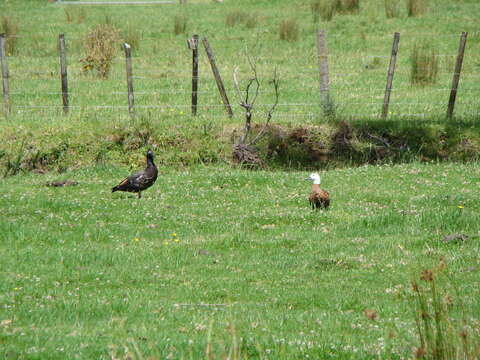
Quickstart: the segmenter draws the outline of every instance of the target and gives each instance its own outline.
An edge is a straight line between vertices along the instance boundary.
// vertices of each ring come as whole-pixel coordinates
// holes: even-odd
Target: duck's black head
[[[152,150],[149,149],[146,154],[147,160],[148,161],[153,162],[154,158],[154,154]]]

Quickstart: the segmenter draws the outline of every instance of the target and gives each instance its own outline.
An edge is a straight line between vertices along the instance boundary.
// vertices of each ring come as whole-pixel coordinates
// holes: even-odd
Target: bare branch
[[[256,91],[253,99],[250,103],[252,108],[259,94],[260,82],[259,84],[257,69],[256,62],[256,58],[252,58],[248,52],[247,54],[247,58],[251,69],[253,73],[253,78],[251,79],[249,84],[247,88],[247,100],[249,95],[248,91],[253,82],[254,83],[256,84]],[[247,102],[248,104],[248,99]]]
[[[271,82],[273,84],[275,92],[275,99],[274,103],[271,108],[268,112],[267,115],[267,119],[263,127],[259,132],[256,137],[252,140],[250,144],[254,144],[264,135],[265,131],[269,124],[275,109],[278,104],[279,100],[279,77],[277,73],[277,68],[275,68],[274,72],[274,76]]]
[[[238,68],[239,67],[235,66],[233,72],[233,78],[234,88],[236,92],[240,105],[243,105],[244,102],[242,97],[241,92],[237,78],[237,74]]]

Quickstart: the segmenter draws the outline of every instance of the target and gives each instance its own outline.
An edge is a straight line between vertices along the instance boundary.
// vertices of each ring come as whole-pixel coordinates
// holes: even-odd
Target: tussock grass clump
[[[360,7],[360,0],[313,0],[311,3],[311,9],[314,18],[314,22],[317,22],[320,18],[325,21],[330,21],[337,12],[342,14],[349,13],[353,13],[359,11]]]
[[[6,36],[6,47],[5,52],[6,50],[7,55],[12,55],[16,53],[18,49],[17,45],[18,41],[18,37],[17,37],[19,26],[16,20],[8,16],[2,16],[0,23],[0,33],[4,33]]]
[[[414,351],[414,358],[429,360],[451,360],[462,359],[469,360],[478,359],[480,355],[480,329],[470,324],[465,315],[462,303],[443,288],[439,286],[439,278],[443,276],[445,265],[443,261],[436,269],[423,269],[419,279],[412,281],[413,302],[415,310],[415,321],[420,345]],[[460,321],[454,317],[455,312],[463,317]]]
[[[187,27],[187,23],[188,19],[187,16],[186,16],[182,14],[176,14],[174,18],[174,26],[173,30],[175,35],[183,34],[186,33]]]
[[[249,14],[245,20],[244,19],[244,23],[245,27],[250,29],[254,28],[258,24],[259,18],[257,15],[253,14]]]
[[[67,6],[64,10],[65,15],[67,23],[73,23],[74,21],[78,24],[80,24],[84,22],[87,16],[87,11],[83,8],[78,9],[78,8],[73,9]]]
[[[128,28],[127,29],[124,33],[123,39],[125,43],[127,43],[131,46],[134,51],[138,51],[140,47],[140,40],[141,36],[140,33],[137,28],[130,24],[128,24]]]
[[[333,2],[330,0],[313,0],[311,4],[311,10],[314,18],[314,22],[318,22],[318,21],[320,17],[323,21],[330,21],[333,17],[335,13],[335,8]]]
[[[226,25],[232,27],[243,22],[247,17],[247,13],[244,11],[237,9],[232,11],[231,11],[226,15],[225,20]]]
[[[428,8],[428,0],[407,0],[407,13],[409,17],[415,17],[423,15],[427,12]]]
[[[387,18],[395,18],[399,16],[398,1],[396,0],[385,0],[385,13]]]
[[[237,25],[242,24],[244,25],[248,28],[253,28],[257,25],[258,21],[258,16],[254,14],[251,14],[245,11],[236,9],[228,13],[225,18],[225,22],[227,26],[233,27]]]
[[[299,36],[299,27],[297,21],[294,19],[285,19],[287,20],[283,20],[280,24],[279,31],[280,39],[293,42],[298,40]]]
[[[433,84],[436,82],[438,75],[439,60],[435,49],[431,45],[423,43],[424,44],[415,44],[412,54],[411,59],[411,83],[418,85],[426,85]]]
[[[350,13],[359,11],[360,7],[360,0],[335,0],[336,4],[336,8],[340,11],[338,12]]]
[[[109,73],[112,61],[117,52],[120,48],[119,44],[121,40],[120,34],[120,30],[112,25],[106,24],[98,25],[88,33],[85,40],[85,50],[86,56],[81,61],[83,65],[83,71],[88,72],[93,71],[100,77],[107,78]]]

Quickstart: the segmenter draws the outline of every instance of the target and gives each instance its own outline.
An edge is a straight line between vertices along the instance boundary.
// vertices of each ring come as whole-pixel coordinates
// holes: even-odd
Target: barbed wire
[[[154,108],[163,109],[186,108],[191,108],[192,104],[167,104],[145,105],[140,105],[136,104],[134,108]],[[446,105],[446,102],[431,102],[409,101],[391,101],[389,105]],[[338,105],[368,105],[381,106],[385,103],[382,101],[363,101],[359,102],[351,101],[340,101],[334,103]],[[276,106],[280,108],[283,107],[314,107],[318,108],[322,106],[320,102],[316,103],[291,103],[277,104]],[[128,105],[70,105],[69,108],[128,108]],[[13,107],[20,108],[63,108],[63,105],[32,105],[12,104]],[[196,108],[224,108],[225,104],[198,104]],[[274,104],[264,103],[266,104],[256,104],[254,108],[271,108]],[[456,105],[476,105],[480,107],[480,102],[462,102]],[[233,103],[229,105],[242,109],[240,104]]]
[[[198,34],[202,37],[207,36],[209,40],[222,41],[229,41],[234,42],[250,40],[256,40],[257,32],[260,32],[265,35],[271,34],[278,38],[278,33],[270,33],[270,28],[259,28],[255,28],[256,32],[242,36],[230,37],[217,36],[213,33]],[[399,31],[402,37],[433,37],[437,38],[452,37],[459,37],[464,30],[460,30],[457,32],[446,33],[414,32],[405,32]],[[179,41],[178,37],[156,37],[151,35],[141,36],[140,37],[141,40],[152,40],[178,43]],[[384,39],[391,39],[395,31],[390,32],[392,33],[372,34],[365,35],[369,39],[373,39],[377,38]],[[327,38],[330,37],[340,37],[344,38],[349,36],[356,37],[360,36],[357,34],[352,34],[336,33],[325,29]],[[66,40],[72,40],[76,41],[81,40],[85,40],[85,37],[75,35],[71,36],[68,32],[63,32],[65,36]],[[7,34],[6,38],[31,38],[31,36],[15,34]],[[470,37],[480,35],[480,31],[470,31],[467,28],[467,32]],[[49,24],[50,28],[54,26],[60,27],[64,25],[56,24]],[[51,34],[57,38],[58,34],[52,31]],[[251,39],[245,39],[244,36],[251,36]],[[43,38],[47,38],[45,35]]]
[[[134,92],[134,96],[141,95],[145,95],[182,94],[191,95],[192,91],[188,89],[181,89],[179,90],[174,90],[140,91]],[[53,92],[11,92],[8,94],[17,96],[22,95],[28,96],[33,95],[41,96],[44,95],[63,95],[63,92],[59,91]],[[294,90],[296,93],[309,94],[318,94],[318,87],[307,89],[303,87],[301,91]],[[355,90],[360,91],[385,91],[385,87],[380,88],[362,87],[356,87]],[[451,88],[418,88],[418,90],[426,92],[435,91],[451,91]],[[196,91],[197,94],[210,94],[217,96],[217,88],[211,88],[208,90]],[[124,96],[128,95],[128,91],[115,91],[113,92],[102,92],[102,95],[118,95]],[[68,94],[73,96],[80,95],[88,95],[88,93],[77,91],[69,91]],[[480,87],[476,88],[466,88],[463,85],[458,91],[479,91]],[[399,91],[411,90],[411,87],[398,87],[389,90],[396,92]],[[259,91],[259,94],[270,95],[276,95],[273,91]],[[340,91],[343,89],[335,89],[332,85],[331,90],[334,91]],[[98,97],[98,94],[93,94],[93,96]],[[246,93],[245,89],[240,92]],[[350,89],[344,89],[350,91]],[[364,93],[361,94],[363,97]]]

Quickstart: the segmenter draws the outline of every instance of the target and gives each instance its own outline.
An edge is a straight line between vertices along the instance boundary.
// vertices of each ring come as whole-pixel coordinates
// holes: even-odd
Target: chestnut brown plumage
[[[154,163],[154,155],[152,151],[148,150],[146,155],[146,159],[147,165],[145,169],[131,175],[123,180],[116,186],[112,188],[112,192],[119,191],[123,191],[137,193],[138,198],[141,198],[141,191],[145,190],[154,184],[157,178],[158,173],[158,169]]]
[[[330,197],[328,192],[320,188],[320,177],[318,173],[313,173],[306,179],[312,181],[312,188],[311,192],[309,196],[309,202],[313,210],[314,209],[328,209],[330,205]]]

